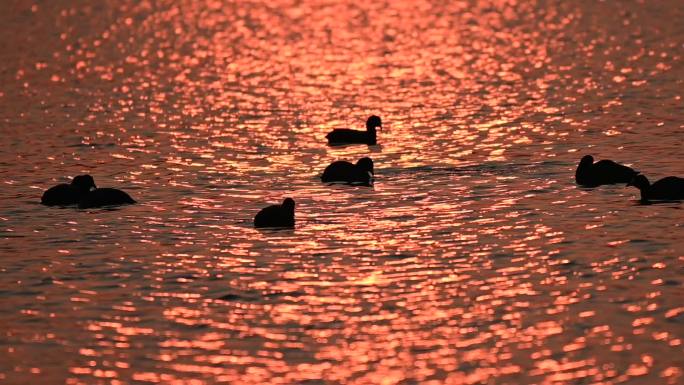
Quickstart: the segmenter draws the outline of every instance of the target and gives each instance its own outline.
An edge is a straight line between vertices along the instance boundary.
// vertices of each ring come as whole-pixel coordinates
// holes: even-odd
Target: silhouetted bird
[[[628,186],[633,186],[638,188],[641,193],[641,201],[656,200],[680,200],[684,199],[684,178],[682,178],[671,176],[663,178],[652,184],[649,181],[644,175],[636,175],[628,184]]]
[[[368,118],[366,125],[366,131],[362,131],[349,129],[335,129],[325,136],[328,140],[328,144],[332,145],[353,144],[359,143],[362,144],[374,145],[377,143],[376,136],[376,127],[382,127],[382,123],[380,117],[373,115]]]
[[[78,207],[82,209],[89,208],[93,208],[105,206],[129,204],[138,203],[130,197],[127,193],[121,190],[113,188],[97,188],[84,195],[78,203]]]
[[[74,177],[70,184],[60,184],[52,187],[44,192],[41,198],[41,203],[48,206],[59,205],[69,205],[76,204],[92,189],[97,188],[91,175],[80,175],[75,177]]]
[[[326,167],[321,177],[322,182],[336,182],[357,183],[365,185],[371,185],[373,180],[374,170],[372,158],[365,157],[358,160],[356,164],[345,161],[336,161]]]
[[[589,187],[593,187],[606,184],[623,183],[628,183],[639,173],[629,167],[621,165],[611,160],[603,160],[593,163],[594,159],[591,155],[586,155],[581,160],[576,170],[575,178],[577,184]]]
[[[254,225],[257,228],[272,227],[282,227],[293,228],[295,224],[295,218],[294,214],[295,206],[295,201],[290,198],[286,198],[281,205],[272,205],[262,209],[257,214],[254,219]]]

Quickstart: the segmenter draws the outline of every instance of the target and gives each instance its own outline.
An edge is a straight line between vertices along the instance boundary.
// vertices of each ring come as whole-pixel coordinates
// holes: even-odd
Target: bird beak
[[[90,187],[89,191],[92,191],[98,188],[94,185]]]

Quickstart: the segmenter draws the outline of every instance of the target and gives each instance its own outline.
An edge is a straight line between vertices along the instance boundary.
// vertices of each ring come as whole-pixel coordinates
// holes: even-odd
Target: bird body
[[[77,204],[82,194],[80,191],[69,184],[60,184],[50,188],[44,192],[41,198],[41,203],[48,206],[61,205],[68,205]]]
[[[294,200],[290,198],[286,198],[281,205],[272,205],[262,209],[257,214],[254,219],[254,227],[257,228],[274,227],[293,228],[295,225],[295,221],[294,214],[295,204]]]
[[[611,160],[602,160],[594,163],[592,155],[586,155],[581,160],[576,170],[575,179],[577,184],[584,186],[591,187],[608,184],[623,183],[628,183],[639,173],[629,167],[617,163]]]
[[[96,188],[93,178],[89,175],[80,175],[75,177],[70,184],[60,184],[50,188],[44,192],[41,198],[41,204],[49,206],[62,205],[72,205],[76,204],[92,189]]]
[[[362,131],[350,129],[336,129],[326,135],[329,144],[333,145],[338,144],[364,144],[375,145],[377,141],[376,131]]]
[[[366,123],[366,131],[355,130],[351,129],[335,129],[326,135],[329,145],[358,144],[362,144],[373,145],[377,144],[377,139],[376,128],[382,126],[381,119],[377,116],[374,115],[369,117]]]
[[[355,164],[345,161],[335,161],[326,167],[321,177],[322,182],[344,182],[352,184],[372,185],[374,172],[372,159],[366,157],[359,160]]]
[[[659,180],[652,184],[648,180],[645,175],[637,175],[627,185],[637,187],[640,191],[642,201],[657,200],[680,200],[684,199],[684,178],[672,176],[666,177]]]
[[[129,194],[121,190],[113,188],[97,188],[84,195],[78,203],[78,207],[82,209],[87,208],[92,208],[106,206],[128,204],[134,204],[137,202],[131,198]]]

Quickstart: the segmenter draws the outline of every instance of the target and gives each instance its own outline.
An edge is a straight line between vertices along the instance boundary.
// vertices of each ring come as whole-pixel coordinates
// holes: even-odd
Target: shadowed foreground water
[[[668,175],[683,176],[684,114],[684,4],[678,0],[640,2],[480,1],[327,2],[323,1],[39,1],[6,0],[0,6],[0,271],[0,382],[4,384],[620,384],[684,384],[684,217],[681,203],[638,205],[638,190],[619,185],[585,189],[573,185],[574,167],[583,154],[616,160],[644,172],[652,181]],[[82,173],[92,173],[98,186],[122,188],[141,204],[113,209],[47,208],[38,204],[42,190]],[[366,155],[375,159],[375,187],[326,186],[317,179],[326,165],[339,158],[353,161]],[[327,147],[324,136],[332,127],[361,127],[371,113],[384,119],[377,146]],[[297,201],[296,230],[253,230],[251,220],[258,210],[289,195]]]

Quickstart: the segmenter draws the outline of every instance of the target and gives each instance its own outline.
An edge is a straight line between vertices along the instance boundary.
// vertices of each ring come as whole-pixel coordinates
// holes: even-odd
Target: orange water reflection
[[[1,196],[2,252],[12,256],[1,269],[0,295],[10,303],[0,315],[0,382],[93,384],[171,383],[176,384],[453,384],[680,383],[682,379],[682,242],[671,233],[682,225],[678,206],[647,210],[629,208],[631,195],[619,188],[590,192],[567,183],[577,157],[590,150],[667,174],[681,173],[678,161],[667,161],[681,146],[681,117],[682,32],[661,24],[662,6],[670,9],[674,21],[684,17],[678,2],[577,5],[534,1],[400,1],[396,2],[254,1],[89,1],[34,3],[12,2],[5,14],[3,57],[0,117],[13,149],[0,155],[3,165],[26,165],[29,176],[0,171],[8,196]],[[95,173],[107,183],[127,185],[143,204],[123,210],[75,214],[14,205],[17,196],[36,201],[18,186],[30,186],[34,195],[48,180],[77,171]],[[321,185],[317,178],[326,163],[370,155],[379,169],[374,188]],[[371,112],[387,123],[377,146],[325,147],[322,136],[334,126],[361,126]],[[259,207],[288,195],[298,200],[296,231],[254,231],[249,221]]]

